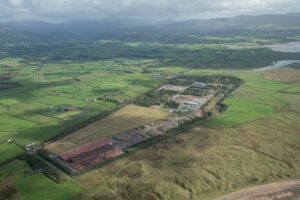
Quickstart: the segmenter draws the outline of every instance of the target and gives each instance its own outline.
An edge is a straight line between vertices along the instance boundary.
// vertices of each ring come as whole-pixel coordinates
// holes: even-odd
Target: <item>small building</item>
[[[201,110],[195,113],[194,114],[195,117],[198,118],[203,118],[205,115],[205,113]]]
[[[112,145],[116,147],[121,149],[125,149],[131,147],[135,145],[143,142],[152,137],[153,137],[153,135],[144,133],[140,130],[131,130],[127,131],[118,135],[113,136],[112,139],[113,143]]]
[[[189,87],[185,86],[181,86],[166,84],[168,85],[165,85],[155,91],[158,92],[162,90],[165,90],[177,92],[182,92],[184,91]]]
[[[201,82],[195,82],[191,85],[194,87],[202,88],[206,86],[208,84]]]
[[[191,101],[188,101],[184,103],[184,105],[189,106],[195,106],[195,107],[199,105],[199,103]]]

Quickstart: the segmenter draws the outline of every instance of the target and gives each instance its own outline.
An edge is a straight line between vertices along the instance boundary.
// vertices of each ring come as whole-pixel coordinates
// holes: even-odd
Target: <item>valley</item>
[[[164,22],[169,24],[155,24],[132,20],[117,21],[108,29],[102,29],[112,22],[108,20],[51,24],[45,23],[26,23],[22,27],[18,23],[0,24],[0,199],[11,200],[33,200],[38,199],[53,200],[128,200],[170,200],[251,199],[253,194],[261,198],[299,198],[298,185],[300,174],[299,144],[300,96],[299,46],[300,34],[297,13],[274,16],[242,16],[223,19]],[[283,190],[272,190],[274,184],[276,188],[282,186]],[[281,184],[286,185],[296,182],[286,189]],[[266,189],[269,193],[259,192]]]

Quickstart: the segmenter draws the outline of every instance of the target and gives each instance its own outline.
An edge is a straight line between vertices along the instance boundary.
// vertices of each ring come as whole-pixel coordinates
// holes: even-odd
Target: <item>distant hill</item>
[[[232,18],[228,18],[229,22],[242,26],[254,26],[273,25],[292,26],[300,26],[300,13],[291,13],[293,14],[277,15],[269,15],[249,16],[240,16]]]
[[[27,31],[42,34],[47,34],[57,32],[62,32],[82,35],[83,34],[93,33],[114,32],[138,30],[141,28],[145,28],[154,25],[154,26],[162,24],[164,22],[147,20],[125,19],[106,19],[102,20],[92,20],[72,21],[61,23],[55,24],[57,23],[50,23],[38,21],[33,22],[7,23],[1,25],[8,28],[14,30],[23,31]]]
[[[241,31],[250,29],[258,29],[271,27],[275,28],[278,27],[300,27],[300,13],[292,13],[294,14],[276,15],[241,16],[229,18],[223,18],[203,20],[197,20],[199,19],[176,22],[170,21],[160,21],[137,19],[110,19],[96,20],[74,21],[56,24],[37,21],[38,22],[8,23],[0,24],[0,35],[3,30],[8,31],[25,33],[29,34],[30,33],[49,36],[52,35],[70,35],[80,37],[94,37],[102,39],[126,39],[127,37],[131,38],[144,39],[161,37],[163,35],[198,34],[230,34],[236,31]]]
[[[169,24],[164,27],[162,27],[165,31],[170,30],[177,30],[183,32],[189,31],[204,32],[209,32],[229,30],[248,28],[257,28],[265,26],[300,26],[300,14],[287,14],[285,15],[269,15],[247,16],[239,16],[231,18],[224,18],[204,20],[191,20],[185,21]]]

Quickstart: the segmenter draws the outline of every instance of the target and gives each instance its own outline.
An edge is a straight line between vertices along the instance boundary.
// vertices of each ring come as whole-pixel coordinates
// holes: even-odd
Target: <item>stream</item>
[[[293,64],[300,64],[300,60],[285,60],[281,61],[273,62],[273,65],[272,65],[258,69],[257,69],[253,71],[263,71],[275,69],[279,69],[279,68],[287,66]]]

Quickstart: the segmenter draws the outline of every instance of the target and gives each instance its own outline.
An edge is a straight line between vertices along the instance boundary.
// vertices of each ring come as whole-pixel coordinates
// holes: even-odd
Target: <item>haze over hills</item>
[[[42,35],[63,34],[61,33],[68,34],[75,36],[95,37],[104,38],[113,38],[118,37],[123,33],[140,33],[163,34],[212,34],[216,32],[219,34],[230,31],[238,31],[252,28],[257,29],[269,27],[269,28],[288,27],[293,29],[300,26],[300,13],[290,13],[292,14],[278,15],[268,15],[248,16],[244,15],[231,18],[221,18],[204,20],[198,19],[177,22],[171,21],[144,20],[142,19],[111,19],[95,20],[71,21],[57,24],[38,21],[32,22],[4,23],[0,24],[0,32],[7,31],[16,31],[26,33],[33,33]]]

